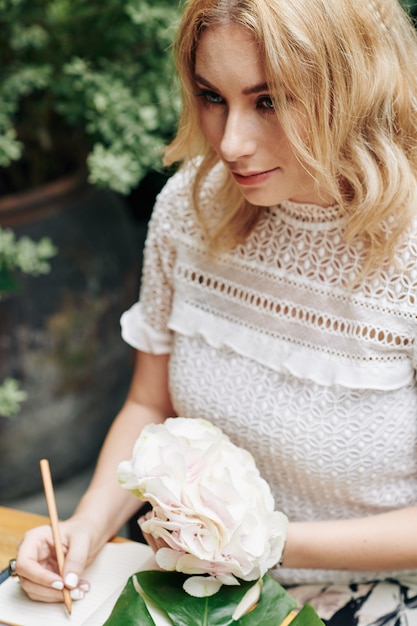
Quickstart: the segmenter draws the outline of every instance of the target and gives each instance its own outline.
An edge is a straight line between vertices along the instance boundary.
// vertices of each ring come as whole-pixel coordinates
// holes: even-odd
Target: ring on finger
[[[9,562],[8,569],[9,575],[13,577],[19,576],[18,575],[16,571],[16,559],[11,559]]]

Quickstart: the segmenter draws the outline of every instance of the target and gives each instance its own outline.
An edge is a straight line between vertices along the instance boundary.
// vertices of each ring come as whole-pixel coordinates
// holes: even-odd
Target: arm
[[[140,506],[138,499],[122,489],[117,480],[117,468],[120,462],[132,456],[133,446],[140,432],[145,425],[152,422],[163,422],[165,418],[174,415],[168,391],[168,376],[167,369],[169,355],[158,356],[137,352],[134,374],[129,392],[125,403],[113,424],[103,445],[91,484],[76,510],[74,515],[93,524],[99,538],[96,552],[108,540],[112,537]]]
[[[340,569],[358,571],[385,571],[417,568],[417,541],[416,537],[417,519],[417,505],[368,517],[346,520],[307,522],[290,522],[286,547],[284,553],[283,566],[290,568]]]
[[[141,505],[138,499],[122,489],[117,480],[116,472],[119,462],[131,457],[134,443],[142,428],[150,422],[163,422],[165,418],[174,415],[168,391],[168,365],[169,355],[154,355],[137,352],[133,377],[128,395],[104,442],[91,483],[73,515],[60,525],[66,558],[63,578],[72,573],[75,587],[85,565],[91,562],[106,541],[110,539]],[[32,599],[47,601],[62,601],[62,593],[58,590],[62,583],[55,560],[53,543],[49,527],[40,527],[26,534],[18,553],[16,570],[20,577],[23,587]]]

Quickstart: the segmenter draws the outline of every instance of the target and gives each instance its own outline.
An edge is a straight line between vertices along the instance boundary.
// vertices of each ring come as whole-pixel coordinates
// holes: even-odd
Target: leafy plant
[[[0,42],[0,194],[17,191],[52,180],[74,168],[86,165],[91,183],[107,186],[122,193],[127,193],[138,184],[147,172],[159,165],[161,147],[174,131],[177,117],[178,99],[174,86],[170,47],[179,11],[176,0],[0,0],[0,28],[2,35]]]
[[[49,259],[56,254],[56,249],[48,238],[44,238],[37,242],[32,241],[29,237],[24,236],[18,239],[10,229],[4,229],[0,228],[0,301],[4,294],[16,290],[18,285],[14,273],[16,269],[31,275],[37,275],[46,273],[50,271]]]
[[[155,622],[146,608],[144,598],[159,609],[167,621],[178,626],[279,626],[296,606],[296,602],[285,589],[268,575],[264,575],[262,593],[256,607],[238,619],[233,619],[233,613],[241,600],[253,583],[242,582],[239,586],[223,586],[214,596],[199,598],[188,595],[183,589],[184,576],[175,572],[153,571],[140,571],[129,579],[104,626],[116,626],[122,623],[126,626],[133,626],[139,623],[143,626],[154,626]],[[294,626],[324,626],[322,622],[312,607],[307,604],[301,609],[293,620]]]
[[[37,275],[46,273],[50,270],[49,259],[56,254],[56,249],[48,238],[43,238],[37,243],[26,237],[17,238],[11,230],[0,228],[0,301],[9,293],[17,290],[18,284],[15,274],[16,270],[32,275]],[[0,386],[0,416],[11,417],[18,412],[21,404],[26,398],[26,393],[21,390],[15,379],[7,378]]]
[[[6,378],[0,387],[0,415],[6,417],[11,417],[18,413],[21,405],[27,398],[27,393],[20,388],[18,382],[11,378]]]

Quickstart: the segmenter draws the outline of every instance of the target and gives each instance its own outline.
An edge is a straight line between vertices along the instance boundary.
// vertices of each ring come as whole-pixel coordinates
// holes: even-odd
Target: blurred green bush
[[[172,0],[0,0],[0,187],[0,195],[29,188],[54,179],[86,163],[90,183],[107,186],[126,195],[149,171],[160,165],[160,148],[174,133],[178,111],[178,98],[174,83],[170,48],[179,12],[178,1]]]

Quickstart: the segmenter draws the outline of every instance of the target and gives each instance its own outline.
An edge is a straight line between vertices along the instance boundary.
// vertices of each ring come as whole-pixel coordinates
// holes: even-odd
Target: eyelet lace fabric
[[[362,516],[417,503],[417,235],[399,251],[397,267],[383,266],[359,284],[354,284],[362,263],[362,248],[346,245],[343,236],[343,218],[337,207],[325,208],[288,202],[267,209],[248,241],[216,259],[207,254],[203,234],[194,211],[191,195],[193,172],[190,168],[177,173],[161,192],[150,223],[139,302],[122,316],[122,335],[135,348],[156,353],[170,353],[170,388],[175,409],[178,415],[204,417],[221,427],[235,443],[251,451],[261,472],[273,490],[276,506],[294,520],[314,520]],[[332,572],[282,569],[274,574],[283,583],[366,580],[379,577],[374,573]],[[214,204],[221,173],[218,167],[205,183],[202,206],[207,215],[220,209]]]

